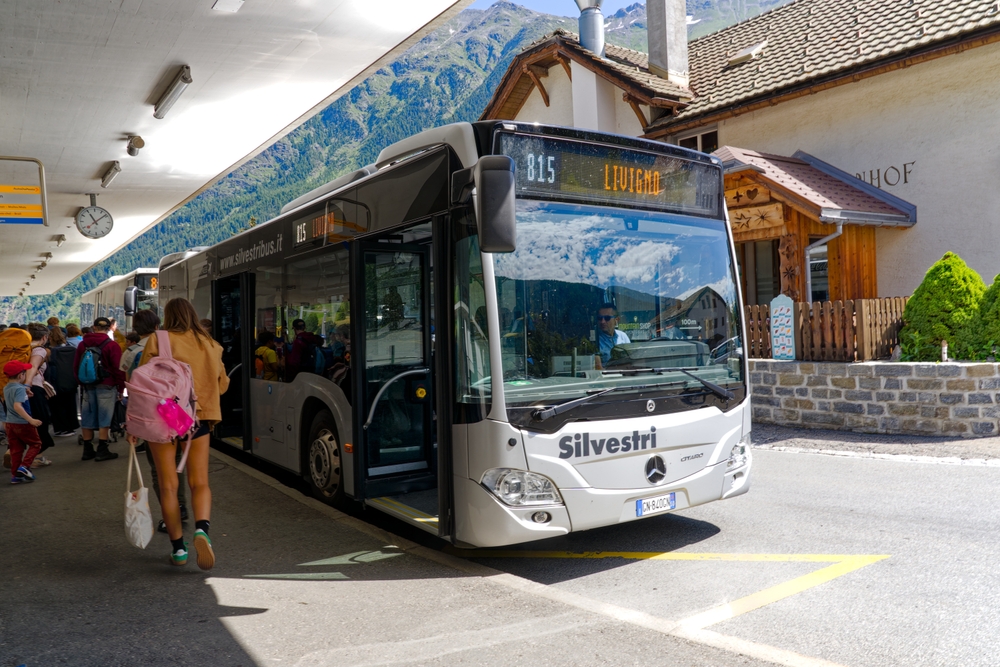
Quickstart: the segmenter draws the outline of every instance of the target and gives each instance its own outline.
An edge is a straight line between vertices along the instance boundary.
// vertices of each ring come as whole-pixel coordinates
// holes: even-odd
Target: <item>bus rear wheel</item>
[[[308,436],[307,462],[304,475],[314,497],[332,505],[341,505],[343,498],[341,447],[337,437],[334,419],[329,411],[323,409],[313,419]]]

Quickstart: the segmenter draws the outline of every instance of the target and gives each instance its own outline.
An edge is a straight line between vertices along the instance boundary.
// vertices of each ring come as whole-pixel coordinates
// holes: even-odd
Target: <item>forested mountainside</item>
[[[214,244],[254,224],[273,218],[285,203],[343,173],[372,162],[382,148],[415,132],[444,123],[477,119],[515,54],[557,27],[576,31],[577,20],[535,12],[504,0],[484,10],[465,10],[420,42],[245,165],[231,173],[175,213],[54,295],[0,299],[0,323],[42,320],[54,315],[66,320],[79,318],[79,296],[106,278],[142,267],[156,267],[161,256],[194,246]],[[687,0],[693,38],[763,12],[788,0]],[[640,50],[646,50],[646,7],[638,2],[607,17],[607,41]]]

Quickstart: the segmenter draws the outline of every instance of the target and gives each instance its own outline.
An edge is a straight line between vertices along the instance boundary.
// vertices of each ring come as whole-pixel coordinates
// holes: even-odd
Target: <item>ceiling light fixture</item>
[[[244,3],[244,0],[216,0],[212,7],[213,10],[235,13],[241,8]]]
[[[101,187],[106,189],[122,170],[118,161],[113,161],[111,165],[101,178]]]
[[[47,252],[42,254],[42,256],[45,260],[49,260],[53,258],[53,253],[49,252]]]
[[[61,247],[67,239],[66,235],[60,234],[55,236],[53,240],[56,242],[57,247]]]
[[[178,73],[164,93],[154,105],[154,118],[162,119],[184,91],[193,81],[189,65],[183,65]]]
[[[140,149],[144,147],[145,145],[144,141],[141,136],[133,135],[128,136],[127,151],[128,155],[133,156],[133,157],[138,155]]]

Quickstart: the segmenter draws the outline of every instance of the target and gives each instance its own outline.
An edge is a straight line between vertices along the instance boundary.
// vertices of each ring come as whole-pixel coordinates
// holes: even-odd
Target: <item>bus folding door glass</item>
[[[207,253],[187,261],[187,297],[194,307],[200,318],[213,320],[211,293],[211,267]]]
[[[285,322],[289,329],[286,341],[285,379],[291,382],[298,373],[315,373],[337,382],[350,397],[350,386],[347,380],[347,361],[350,348],[349,261],[347,247],[339,245],[314,254],[310,257],[289,263],[286,267]],[[298,331],[294,329],[296,322],[300,327]]]
[[[278,338],[284,330],[281,319],[282,309],[282,267],[257,267],[256,272],[255,288],[254,333],[254,378],[274,382],[282,382],[284,377],[284,350]]]
[[[455,246],[454,294],[456,399],[457,403],[455,418],[458,423],[472,423],[482,420],[489,412],[491,400],[490,360],[486,300],[481,256],[476,235],[458,240]]]
[[[364,317],[365,354],[364,367],[368,401],[373,401],[383,391],[373,412],[371,425],[367,432],[368,469],[379,468],[387,471],[399,466],[411,466],[426,459],[430,419],[430,397],[426,387],[427,375],[420,375],[401,379],[399,374],[429,367],[426,353],[427,321],[423,310],[430,300],[424,289],[427,255],[418,251],[380,250],[364,251],[364,288],[365,292]]]

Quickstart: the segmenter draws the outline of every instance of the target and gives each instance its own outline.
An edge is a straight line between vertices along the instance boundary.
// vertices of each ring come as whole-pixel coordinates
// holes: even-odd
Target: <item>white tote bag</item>
[[[130,446],[130,459],[125,498],[125,532],[130,543],[139,548],[145,549],[154,534],[154,526],[148,502],[148,488],[144,486],[140,469],[134,446]],[[138,475],[139,487],[136,491],[131,491],[131,480],[133,467]]]

